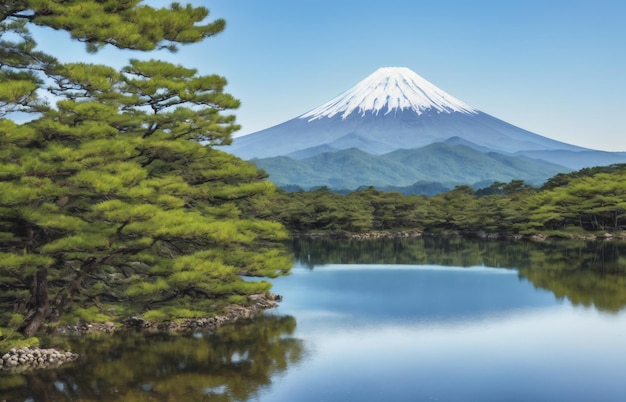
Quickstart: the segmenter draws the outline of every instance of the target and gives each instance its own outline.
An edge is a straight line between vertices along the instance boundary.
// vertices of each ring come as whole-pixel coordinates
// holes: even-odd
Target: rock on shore
[[[176,332],[183,333],[196,330],[211,331],[226,323],[230,323],[242,318],[247,318],[256,313],[268,309],[276,307],[278,302],[282,300],[282,296],[270,293],[268,294],[260,294],[248,296],[252,303],[250,306],[233,306],[226,309],[226,313],[223,315],[201,318],[177,320],[178,321],[152,321],[146,320],[140,317],[131,317],[117,324],[111,323],[82,323],[57,328],[57,333],[64,335],[83,335],[88,333],[99,332],[111,333],[122,330],[135,329],[158,332]]]
[[[0,369],[14,371],[24,371],[37,368],[44,368],[55,367],[67,362],[78,359],[78,354],[70,352],[63,352],[53,349],[45,349],[22,347],[24,348],[14,348],[0,357]]]
[[[277,302],[282,300],[281,296],[270,293],[248,296],[253,303],[249,306],[235,306],[228,308],[224,315],[195,319],[186,319],[181,321],[151,322],[138,317],[132,317],[117,324],[113,323],[84,323],[56,328],[58,333],[64,335],[83,335],[88,333],[97,332],[113,333],[119,330],[138,329],[149,331],[162,331],[183,333],[197,330],[208,331],[213,331],[223,324],[233,322],[242,318],[247,318],[256,313],[277,306]],[[80,356],[71,352],[63,352],[53,349],[24,348],[14,348],[0,357],[0,370],[15,371],[21,372],[39,368],[45,368],[56,367],[64,363],[75,360]]]

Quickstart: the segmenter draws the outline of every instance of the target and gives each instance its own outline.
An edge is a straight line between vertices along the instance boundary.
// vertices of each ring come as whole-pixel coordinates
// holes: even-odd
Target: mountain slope
[[[244,159],[261,158],[285,155],[311,148],[323,149],[321,145],[329,145],[340,149],[357,148],[370,153],[374,150],[366,144],[379,144],[379,153],[402,149],[418,148],[455,137],[498,152],[509,153],[524,151],[564,150],[581,151],[586,149],[550,139],[519,128],[473,108],[435,86],[407,68],[391,67],[379,69],[355,86],[325,104],[286,122],[259,132],[236,138],[228,150]],[[337,141],[341,142],[340,146],[331,145]]]
[[[483,153],[465,145],[437,143],[419,149],[409,150],[399,150],[380,156],[371,155],[354,148],[333,153],[326,153],[300,160],[284,157],[257,159],[251,161],[271,175],[269,179],[281,187],[296,184],[305,189],[321,186],[326,186],[337,189],[355,189],[364,185],[369,185],[381,188],[388,187],[406,187],[418,182],[439,183],[450,186],[457,184],[470,184],[497,181],[507,182],[514,179],[522,179],[534,184],[539,184],[558,173],[569,171],[565,167],[531,159],[526,157],[518,157],[494,153]]]
[[[564,150],[577,151],[585,149],[579,147],[552,140],[524,130],[481,112],[470,115],[456,112],[452,113],[438,113],[429,110],[418,115],[409,110],[380,116],[367,111],[363,116],[353,114],[345,118],[337,115],[311,121],[295,118],[277,126],[235,139],[228,151],[244,159],[261,158],[283,155],[331,143],[351,134],[356,141],[342,144],[343,149],[354,147],[359,148],[364,139],[384,145],[387,150],[419,148],[432,143],[444,141],[452,137],[457,137],[494,151],[509,153],[531,150]]]
[[[566,171],[570,169],[540,160],[536,160],[526,157],[516,157],[493,152],[485,153],[461,144],[452,144],[444,142],[432,144],[416,150],[399,150],[382,156],[386,159],[399,162],[406,167],[416,171],[429,173],[429,180],[441,182],[474,183],[482,181],[509,181],[513,179],[521,179],[538,184],[544,180],[560,172]]]
[[[279,186],[285,186],[295,184],[306,189],[314,187],[323,186],[340,189],[355,189],[365,184],[375,186],[382,186],[397,185],[404,186],[412,184],[419,180],[426,180],[427,176],[409,169],[396,162],[385,160],[354,148],[333,153],[324,153],[300,160],[284,157],[278,157],[250,160],[270,175],[270,180]]]
[[[626,162],[626,154],[596,151],[553,140],[517,127],[472,107],[442,90],[407,68],[389,67],[380,69],[335,98],[306,113],[276,126],[235,139],[227,151],[248,160],[253,159],[270,173],[270,179],[281,185],[297,185],[308,187],[324,185],[335,188],[354,188],[365,185],[384,186],[407,186],[421,180],[465,184],[489,180],[507,181],[518,178],[537,184],[554,174],[584,167]]]
[[[592,150],[575,151],[563,150],[545,150],[543,151],[521,151],[514,153],[517,155],[523,155],[531,158],[538,159],[549,160],[553,162],[567,167],[573,170],[578,170],[586,167],[603,166],[614,164],[626,163],[626,152],[611,152]]]

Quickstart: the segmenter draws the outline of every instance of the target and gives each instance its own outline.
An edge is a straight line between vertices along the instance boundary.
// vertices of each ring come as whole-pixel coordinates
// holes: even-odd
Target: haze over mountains
[[[449,188],[458,184],[489,184],[494,181],[521,179],[533,184],[539,184],[555,174],[584,167],[626,162],[626,154],[596,151],[553,140],[519,128],[473,108],[462,101],[445,92],[407,68],[399,67],[381,68],[347,91],[319,107],[281,124],[252,134],[236,138],[227,151],[247,160],[251,160],[270,175],[270,180],[281,186],[298,186],[305,189],[318,186],[326,186],[336,189],[355,189],[362,186],[375,186],[380,188],[413,186],[417,184],[439,183]]]

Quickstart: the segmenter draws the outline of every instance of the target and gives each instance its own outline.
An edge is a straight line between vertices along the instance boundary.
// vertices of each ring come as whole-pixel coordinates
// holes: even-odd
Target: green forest
[[[371,187],[346,194],[333,193],[325,187],[307,192],[277,192],[274,203],[261,205],[252,203],[253,213],[261,214],[266,210],[267,218],[279,221],[294,233],[331,233],[339,236],[353,233],[382,232],[405,232],[443,234],[517,236],[543,235],[562,238],[605,236],[619,236],[626,227],[626,165],[621,164],[602,167],[586,168],[575,172],[559,174],[549,179],[539,188],[531,186],[520,180],[514,180],[508,183],[497,182],[486,188],[475,190],[468,186],[459,186],[448,192],[429,197],[422,195],[404,195],[398,192],[383,192]]]
[[[93,0],[7,0],[0,7],[0,345],[38,344],[41,331],[79,322],[115,322],[136,315],[152,321],[202,317],[219,313],[228,305],[247,305],[250,295],[269,292],[269,281],[247,281],[246,277],[274,277],[288,273],[293,262],[286,243],[290,232],[336,234],[407,231],[436,233],[577,236],[619,234],[626,225],[626,165],[588,169],[555,176],[538,189],[516,180],[477,190],[465,185],[432,197],[385,192],[370,188],[342,195],[324,188],[307,192],[278,191],[262,170],[223,151],[239,128],[232,112],[240,102],[224,91],[228,81],[219,75],[200,75],[196,70],[154,59],[130,59],[121,71],[105,65],[59,62],[54,55],[39,51],[28,27],[38,26],[67,31],[75,41],[84,42],[86,53],[108,46],[150,53],[156,50],[176,51],[177,47],[202,41],[221,32],[226,27],[222,19],[206,22],[210,12],[205,8],[172,4],[168,9],[155,9],[136,0],[121,1]]]

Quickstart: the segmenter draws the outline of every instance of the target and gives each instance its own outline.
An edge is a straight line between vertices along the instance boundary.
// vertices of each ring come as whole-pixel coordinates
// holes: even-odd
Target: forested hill
[[[459,186],[448,192],[431,197],[420,195],[403,195],[397,192],[383,192],[370,188],[345,194],[334,193],[325,188],[304,192],[279,192],[274,202],[263,206],[251,204],[252,209],[266,208],[270,217],[281,222],[294,233],[320,232],[345,233],[360,233],[374,231],[396,231],[413,230],[421,232],[447,232],[517,234],[523,235],[541,233],[548,235],[566,237],[610,232],[615,233],[626,229],[626,164],[620,164],[603,167],[589,168],[566,174],[558,174],[547,181],[543,187],[535,188],[519,180],[514,180],[508,183],[496,183],[489,187],[477,191],[467,186]]]
[[[548,178],[560,172],[569,172],[569,168],[542,160],[493,152],[483,152],[461,143],[447,141],[428,145],[418,149],[401,149],[382,155],[373,155],[356,148],[352,148],[334,152],[327,152],[300,159],[282,156],[254,160],[250,161],[268,173],[270,181],[283,188],[296,185],[304,189],[326,186],[334,190],[345,189],[354,190],[365,184],[384,190],[391,187],[398,187],[403,192],[418,190],[419,183],[431,183],[451,189],[460,184],[478,185],[495,181],[509,181],[515,179],[522,179],[529,183],[536,184],[542,183]]]

